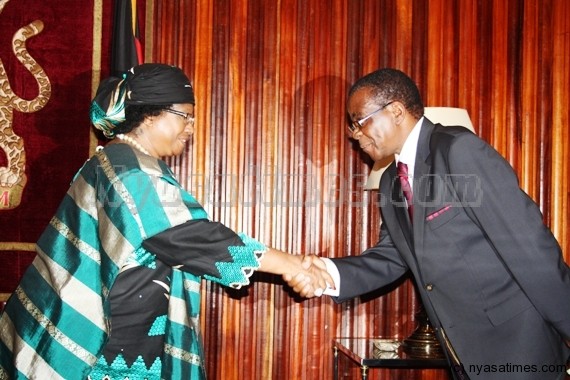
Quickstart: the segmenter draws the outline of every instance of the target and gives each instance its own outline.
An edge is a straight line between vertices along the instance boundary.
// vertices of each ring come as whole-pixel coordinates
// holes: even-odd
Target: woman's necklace
[[[151,156],[150,152],[144,148],[141,144],[131,137],[124,134],[117,134],[116,137],[123,141],[127,142],[128,143],[143,153],[148,155]]]

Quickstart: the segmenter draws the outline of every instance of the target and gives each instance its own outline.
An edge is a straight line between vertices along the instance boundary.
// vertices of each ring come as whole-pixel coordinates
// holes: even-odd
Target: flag
[[[136,0],[115,0],[114,5],[114,13],[113,32],[111,46],[111,75],[121,77],[124,72],[136,65],[143,63],[143,57],[142,46],[140,41],[137,11]]]

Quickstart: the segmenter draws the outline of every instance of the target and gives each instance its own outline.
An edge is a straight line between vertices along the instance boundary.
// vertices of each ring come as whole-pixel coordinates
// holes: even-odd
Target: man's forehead
[[[373,91],[369,88],[364,87],[357,90],[349,97],[347,104],[347,110],[349,114],[353,115],[361,112],[361,110],[370,106],[375,106],[377,102],[375,98],[371,92]]]

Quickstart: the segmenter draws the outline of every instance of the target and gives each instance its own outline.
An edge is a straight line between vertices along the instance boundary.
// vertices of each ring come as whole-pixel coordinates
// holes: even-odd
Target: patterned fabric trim
[[[155,336],[164,335],[166,327],[167,317],[166,315],[163,315],[156,318],[148,333],[149,336]]]
[[[165,344],[165,353],[166,353],[173,357],[196,366],[200,366],[202,365],[200,356],[177,347],[171,345]]]
[[[156,269],[156,255],[149,252],[141,246],[134,251],[130,259],[134,261],[138,265],[147,267],[151,269]]]
[[[101,264],[101,260],[100,253],[95,249],[83,241],[70,230],[60,219],[55,216],[51,219],[50,223],[55,229],[81,252],[86,255],[99,265]]]
[[[208,275],[204,275],[204,278],[237,289],[250,283],[249,278],[260,266],[260,262],[267,249],[265,245],[254,239],[242,233],[238,234],[244,245],[242,246],[231,246],[227,248],[233,260],[228,262],[220,262],[216,263],[216,267],[221,275],[221,279]]]
[[[101,163],[101,167],[106,175],[109,179],[116,192],[120,195],[122,199],[125,203],[130,211],[139,228],[143,240],[147,237],[136,204],[131,194],[121,181],[119,176],[118,176],[109,160],[103,150],[96,153]]]
[[[96,366],[87,378],[90,380],[160,380],[161,376],[162,364],[160,358],[156,358],[153,364],[148,369],[142,357],[138,357],[133,364],[129,367],[120,353],[110,366],[102,356],[98,361]]]

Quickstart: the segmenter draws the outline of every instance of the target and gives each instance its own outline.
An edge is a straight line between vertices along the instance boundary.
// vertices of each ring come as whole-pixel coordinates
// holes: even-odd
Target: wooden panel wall
[[[360,76],[380,67],[390,66],[404,70],[418,82],[426,105],[462,107],[468,109],[477,133],[500,151],[515,167],[524,189],[537,201],[570,262],[570,242],[568,234],[569,169],[570,2],[563,0],[153,0],[153,58],[157,61],[181,65],[193,79],[197,98],[197,129],[187,155],[171,162],[184,185],[202,201],[212,218],[275,247],[295,253],[315,253],[332,257],[358,254],[377,240],[379,221],[375,194],[362,190],[370,165],[346,136],[345,98],[350,85]],[[253,286],[236,292],[205,282],[202,316],[210,379],[327,379],[332,377],[331,338],[338,336],[406,336],[413,330],[414,292],[408,279],[384,296],[376,294],[336,306],[328,297],[308,301],[295,298],[277,277],[255,274]],[[446,379],[443,371],[421,371],[372,372],[370,379]],[[346,369],[344,378],[355,378],[356,372]]]

